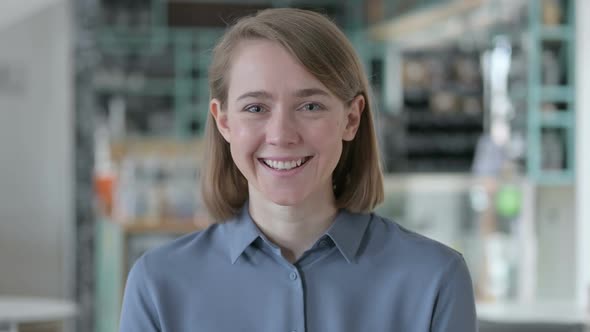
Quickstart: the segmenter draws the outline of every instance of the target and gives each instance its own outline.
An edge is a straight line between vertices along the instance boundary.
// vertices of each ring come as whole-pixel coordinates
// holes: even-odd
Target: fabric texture
[[[376,331],[425,332],[477,332],[477,325],[472,282],[463,257],[457,252],[437,242],[407,230],[394,222],[375,214],[356,214],[341,210],[329,230],[295,263],[291,264],[281,256],[281,250],[259,231],[245,207],[236,218],[180,238],[146,253],[133,265],[127,281],[120,324],[120,332],[200,332],[254,331],[259,332],[343,332]]]

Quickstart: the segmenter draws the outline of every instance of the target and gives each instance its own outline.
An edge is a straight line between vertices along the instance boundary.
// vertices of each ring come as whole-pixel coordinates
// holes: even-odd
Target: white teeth
[[[276,161],[272,160],[264,159],[264,163],[271,167],[275,169],[282,170],[289,170],[299,166],[303,163],[303,159],[301,159],[290,161]]]

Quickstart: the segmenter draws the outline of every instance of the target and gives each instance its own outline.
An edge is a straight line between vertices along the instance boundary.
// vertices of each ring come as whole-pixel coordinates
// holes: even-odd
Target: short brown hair
[[[239,42],[246,40],[262,39],[276,42],[282,46],[314,76],[342,101],[349,103],[358,95],[363,95],[365,99],[365,106],[355,138],[351,142],[343,141],[343,148],[340,160],[333,173],[333,184],[337,207],[346,209],[352,212],[369,212],[384,199],[383,181],[376,136],[372,116],[372,96],[367,78],[360,61],[352,45],[336,25],[323,15],[310,11],[288,8],[260,10],[256,15],[242,18],[226,32],[214,49],[209,74],[210,97],[220,101],[222,112],[227,107],[228,81],[232,58]],[[248,198],[248,183],[231,158],[229,144],[218,131],[213,116],[209,112],[205,135],[205,155],[201,179],[203,200],[210,215],[215,221],[224,221],[236,215]]]

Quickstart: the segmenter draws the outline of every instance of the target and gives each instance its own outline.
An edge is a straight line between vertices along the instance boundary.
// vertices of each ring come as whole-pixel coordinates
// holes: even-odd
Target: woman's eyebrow
[[[324,96],[328,97],[329,93],[322,89],[316,88],[309,88],[305,89],[297,90],[293,95],[298,98],[302,98],[320,95],[320,96]],[[241,95],[237,98],[238,101],[246,98],[269,99],[273,99],[272,94],[266,91],[262,90],[256,91],[250,91],[245,93]]]
[[[310,88],[306,89],[302,89],[295,92],[295,97],[302,98],[303,98],[317,95],[329,97],[329,93],[321,89],[317,88]]]
[[[237,98],[238,101],[247,98],[267,99],[272,99],[272,95],[268,92],[261,90],[257,91],[253,91],[247,92],[241,95]]]

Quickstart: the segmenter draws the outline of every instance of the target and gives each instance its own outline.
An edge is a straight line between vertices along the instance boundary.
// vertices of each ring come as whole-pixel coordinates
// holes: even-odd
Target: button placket
[[[286,332],[305,332],[305,314],[304,293],[303,280],[304,276],[300,273],[300,268],[297,264],[293,264],[288,271],[288,281],[291,286],[289,287],[293,293],[290,299],[292,301],[290,306],[293,310],[291,318],[285,327],[284,326]]]

